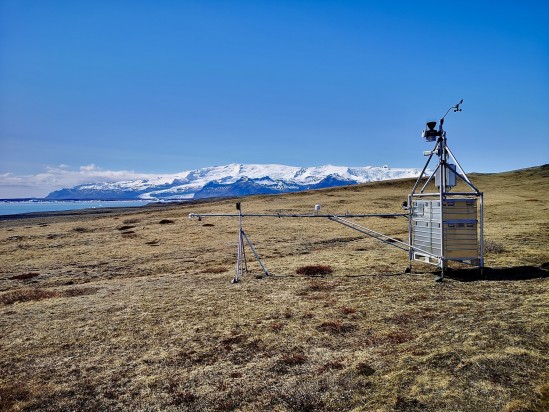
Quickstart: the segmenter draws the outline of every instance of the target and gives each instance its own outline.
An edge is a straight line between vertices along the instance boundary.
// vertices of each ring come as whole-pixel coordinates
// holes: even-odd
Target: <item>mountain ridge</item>
[[[202,199],[211,197],[242,196],[257,194],[276,194],[378,181],[419,176],[420,168],[390,168],[386,166],[375,166],[353,167],[328,165],[307,167],[302,167],[273,164],[233,164],[209,167],[167,175],[162,175],[149,179],[89,183],[53,191],[44,198],[50,200],[140,200],[163,201]]]

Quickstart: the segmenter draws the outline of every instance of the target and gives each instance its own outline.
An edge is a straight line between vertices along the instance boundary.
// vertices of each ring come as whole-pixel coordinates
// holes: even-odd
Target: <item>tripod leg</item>
[[[263,271],[266,276],[269,276],[269,274],[262,262],[254,247],[252,243],[243,230],[242,233],[250,247],[253,253],[260,265]]]
[[[242,274],[243,269],[242,265],[243,255],[243,233],[241,229],[239,233],[238,244],[237,260],[235,277],[231,280],[231,283],[237,283],[240,281],[240,277]]]
[[[435,282],[442,282],[444,278],[446,266],[446,263],[443,259],[441,267],[441,271],[439,275],[435,278]]]
[[[242,241],[242,253],[244,265],[244,270],[247,274],[248,271],[246,255],[244,245]],[[244,231],[242,229],[242,235],[246,236],[245,235]]]

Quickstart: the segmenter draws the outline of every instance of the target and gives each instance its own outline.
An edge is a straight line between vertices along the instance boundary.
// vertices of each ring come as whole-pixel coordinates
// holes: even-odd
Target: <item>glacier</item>
[[[52,200],[134,200],[167,201],[189,200],[215,197],[242,196],[256,194],[275,194],[347,185],[384,180],[417,177],[421,170],[414,168],[391,168],[384,166],[347,167],[330,165],[307,167],[300,167],[272,164],[234,164],[209,167],[167,175],[161,175],[148,179],[124,181],[99,182],[84,184],[51,192],[45,199]]]

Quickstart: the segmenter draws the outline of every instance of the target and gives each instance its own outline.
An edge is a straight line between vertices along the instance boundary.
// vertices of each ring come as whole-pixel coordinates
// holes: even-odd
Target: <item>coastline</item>
[[[37,219],[58,220],[56,219],[65,220],[85,220],[92,217],[111,216],[124,215],[143,212],[148,209],[169,208],[176,203],[150,203],[142,206],[114,207],[91,208],[56,211],[31,212],[16,214],[0,215],[0,226],[9,222],[18,222],[33,221]]]
[[[90,217],[112,216],[139,213],[152,210],[156,211],[169,210],[176,207],[189,206],[223,201],[232,202],[237,198],[231,197],[224,198],[209,198],[193,200],[168,202],[152,202],[139,206],[130,206],[110,207],[92,208],[76,209],[57,211],[46,211],[30,212],[15,214],[0,214],[0,227],[4,223],[10,222],[31,220],[38,219],[46,219],[67,218],[71,220],[83,219]],[[69,218],[79,218],[77,219],[71,219]]]

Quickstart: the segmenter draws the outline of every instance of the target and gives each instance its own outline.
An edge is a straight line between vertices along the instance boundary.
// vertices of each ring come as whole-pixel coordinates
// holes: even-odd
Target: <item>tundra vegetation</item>
[[[549,183],[548,166],[507,173],[471,176],[476,186],[485,192],[486,270],[484,274],[455,264],[444,282],[434,283],[434,267],[415,263],[411,274],[405,274],[407,254],[325,219],[244,219],[244,228],[272,276],[262,278],[260,268],[247,249],[249,271],[238,284],[229,284],[235,269],[238,222],[233,218],[213,218],[189,221],[188,212],[233,212],[236,199],[129,209],[63,213],[0,221],[0,410],[25,411],[91,410],[182,411],[348,411],[549,411]],[[414,181],[402,180],[275,196],[258,196],[241,199],[244,212],[312,212],[314,204],[321,204],[324,213],[398,213]],[[389,235],[407,240],[406,218],[385,219],[371,218],[357,221]]]

